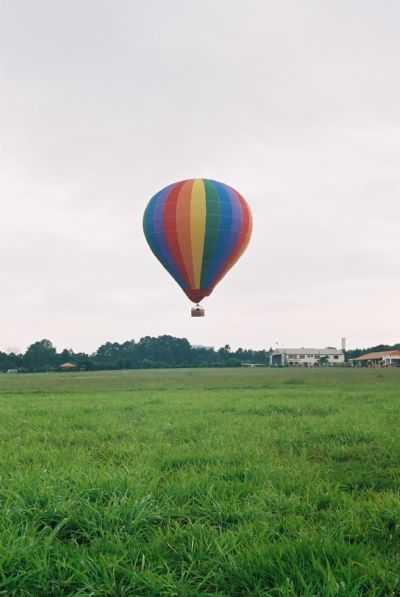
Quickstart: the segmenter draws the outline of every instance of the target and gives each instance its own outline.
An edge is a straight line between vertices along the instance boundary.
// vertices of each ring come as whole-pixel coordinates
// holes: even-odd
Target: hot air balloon
[[[244,198],[234,189],[223,183],[207,179],[190,179],[174,183],[164,188],[151,198],[144,213],[143,224],[145,237],[153,253],[181,287],[190,300],[197,305],[192,310],[192,316],[204,316],[204,310],[199,304],[202,299],[210,295],[215,287],[236,262],[245,250],[249,242],[252,229],[252,219],[250,209]]]

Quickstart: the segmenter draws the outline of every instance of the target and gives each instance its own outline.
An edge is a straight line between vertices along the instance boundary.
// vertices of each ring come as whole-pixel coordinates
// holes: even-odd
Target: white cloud
[[[163,333],[187,336],[193,343],[267,347],[277,339],[286,344],[335,344],[346,334],[351,345],[399,341],[392,323],[400,288],[399,219],[400,83],[397,75],[400,47],[398,3],[290,1],[276,3],[254,0],[244,3],[228,0],[183,3],[179,0],[62,2],[17,0],[2,3],[0,26],[0,203],[1,291],[0,346],[23,345],[46,335],[58,344],[92,351],[100,341]],[[169,182],[192,176],[208,176],[234,185],[247,197],[254,213],[254,237],[247,253],[206,303],[207,317],[199,321],[188,318],[189,303],[146,248],[141,229],[142,212],[150,196]]]

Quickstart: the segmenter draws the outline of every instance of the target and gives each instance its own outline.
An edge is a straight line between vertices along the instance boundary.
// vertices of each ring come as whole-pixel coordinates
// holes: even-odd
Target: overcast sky
[[[396,0],[334,0],[280,0],[0,0],[0,348],[23,348],[44,336],[58,346],[90,351],[106,340],[121,341],[146,335],[169,334],[186,337],[194,344],[252,347],[338,345],[343,335],[353,347],[400,341],[400,77],[400,3]],[[190,319],[190,302],[149,251],[142,232],[142,214],[149,198],[169,182],[192,177],[209,177],[232,185],[247,198],[254,216],[254,233],[247,252],[204,304],[208,315],[203,319]]]

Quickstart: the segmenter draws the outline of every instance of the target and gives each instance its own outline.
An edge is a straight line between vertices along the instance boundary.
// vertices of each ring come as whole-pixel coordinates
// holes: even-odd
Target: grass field
[[[47,596],[268,596],[400,595],[400,370],[296,370],[238,369],[234,370],[194,370],[32,375],[2,375],[0,381],[0,595]]]

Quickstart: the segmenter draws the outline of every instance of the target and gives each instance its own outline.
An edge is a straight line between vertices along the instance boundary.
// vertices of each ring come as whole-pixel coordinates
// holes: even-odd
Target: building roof
[[[302,355],[312,354],[323,355],[336,355],[343,354],[343,351],[332,347],[322,348],[307,348],[301,347],[303,348],[282,348],[274,350],[272,354]]]
[[[391,351],[384,351],[368,353],[356,358],[351,360],[359,361],[378,360],[382,360],[389,357],[395,358],[399,358],[400,360],[400,350],[393,350]]]

